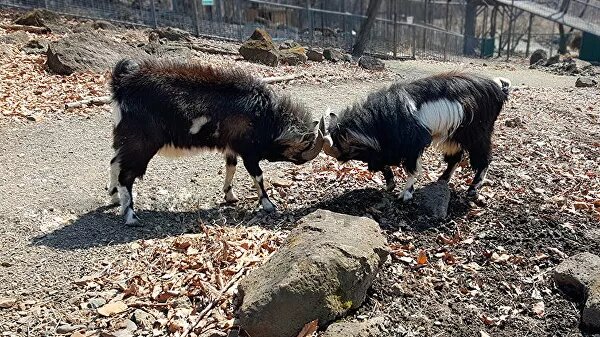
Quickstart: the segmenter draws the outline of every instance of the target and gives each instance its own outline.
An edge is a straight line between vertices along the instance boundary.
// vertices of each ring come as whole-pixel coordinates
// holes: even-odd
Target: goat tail
[[[130,59],[121,59],[115,66],[112,73],[112,79],[113,85],[117,85],[124,76],[137,72],[139,69],[139,64],[134,61]]]
[[[511,81],[505,78],[501,77],[497,77],[493,79],[494,81],[507,96],[508,96],[511,85]]]

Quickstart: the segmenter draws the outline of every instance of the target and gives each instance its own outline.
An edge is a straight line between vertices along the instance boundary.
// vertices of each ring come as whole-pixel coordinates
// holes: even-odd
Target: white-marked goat
[[[461,159],[465,150],[469,153],[471,166],[477,172],[467,192],[471,196],[475,195],[485,177],[491,158],[491,139],[495,122],[508,97],[510,84],[507,79],[499,78],[492,80],[479,76],[460,73],[446,73],[406,83],[397,83],[388,88],[370,94],[364,103],[347,108],[338,116],[332,113],[324,146],[325,152],[341,161],[358,160],[368,163],[369,169],[375,171],[382,171],[386,179],[388,189],[392,190],[395,186],[394,178],[390,166],[403,165],[409,175],[403,194],[404,201],[412,198],[415,182],[421,170],[420,158],[425,148],[432,144],[436,146],[443,152],[447,167],[439,180],[449,180]]]
[[[262,171],[259,165],[259,160],[288,161],[298,164],[314,159],[322,149],[324,125],[312,120],[309,112],[303,107],[294,103],[287,97],[276,96],[261,80],[235,69],[220,69],[208,66],[154,61],[136,62],[122,59],[114,68],[111,83],[114,113],[113,146],[115,154],[111,162],[111,181],[108,192],[120,203],[128,224],[136,222],[137,218],[133,209],[132,187],[135,179],[144,175],[149,162],[154,155],[160,152],[166,155],[177,155],[212,149],[225,153],[226,169],[224,188],[225,198],[229,203],[237,200],[231,188],[238,155],[242,158],[245,167],[253,179],[258,192],[260,205],[267,211],[273,210],[274,206],[269,199],[263,185]]]

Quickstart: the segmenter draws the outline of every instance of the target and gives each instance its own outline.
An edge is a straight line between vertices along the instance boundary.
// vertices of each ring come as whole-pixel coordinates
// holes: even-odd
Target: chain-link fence
[[[0,5],[25,8],[43,8],[64,14],[152,27],[161,26],[172,26],[203,36],[209,36],[244,41],[256,27],[266,28],[275,40],[293,39],[313,47],[335,47],[350,50],[364,21],[368,1],[358,0],[339,0],[333,1],[315,0],[162,0],[0,0]],[[462,11],[462,5],[447,5],[451,2],[431,2],[426,9],[419,5],[422,1],[412,0],[384,0],[375,25],[371,32],[370,42],[367,52],[386,57],[411,58],[415,57],[445,59],[457,59],[462,53],[462,36],[459,30],[461,17],[456,14]],[[426,19],[419,21],[414,19],[417,14]],[[406,10],[410,4],[414,10],[414,14]]]

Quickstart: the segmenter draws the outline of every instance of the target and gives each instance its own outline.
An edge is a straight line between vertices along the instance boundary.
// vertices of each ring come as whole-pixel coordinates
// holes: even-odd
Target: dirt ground
[[[4,336],[55,335],[59,325],[81,325],[80,330],[97,331],[110,327],[110,323],[82,306],[92,295],[77,280],[119,264],[134,265],[139,262],[129,258],[141,243],[166,242],[187,233],[201,233],[199,223],[236,228],[253,225],[283,237],[300,217],[317,208],[370,217],[378,221],[388,237],[392,254],[373,286],[364,305],[348,318],[354,320],[383,316],[390,336],[582,336],[578,326],[579,308],[558,293],[550,278],[552,269],[567,256],[584,251],[600,254],[600,88],[574,88],[575,77],[552,75],[514,63],[474,60],[463,63],[444,63],[429,61],[386,62],[389,70],[398,77],[408,80],[451,69],[461,69],[510,78],[517,87],[496,125],[494,158],[481,199],[474,204],[464,196],[472,172],[463,164],[450,184],[453,189],[449,219],[434,222],[422,215],[416,203],[401,204],[397,193],[384,192],[380,174],[370,175],[360,163],[339,165],[323,155],[305,165],[263,163],[266,180],[285,179],[291,183],[269,188],[280,211],[269,215],[256,211],[255,193],[246,172],[240,166],[233,185],[241,201],[235,206],[222,205],[223,161],[221,155],[209,153],[173,161],[159,156],[152,161],[144,180],[135,184],[136,204],[143,226],[125,227],[115,208],[109,207],[105,191],[110,155],[110,113],[107,107],[93,107],[87,114],[59,113],[39,121],[5,120],[0,126],[0,297],[16,298],[18,304],[8,309],[0,309],[0,329]],[[329,107],[336,111],[391,82],[370,80],[277,86],[305,103],[318,118]],[[417,187],[433,181],[442,169],[439,156],[432,150],[425,158],[426,170]],[[429,257],[425,266],[414,263],[421,250]],[[110,290],[110,286],[99,284],[97,292]],[[404,177],[401,171],[396,172],[401,186]],[[131,309],[119,316],[129,317]]]

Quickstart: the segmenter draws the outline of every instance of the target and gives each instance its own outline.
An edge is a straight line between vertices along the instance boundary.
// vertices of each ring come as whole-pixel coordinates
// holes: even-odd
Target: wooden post
[[[311,7],[310,0],[306,0],[306,5],[308,24],[309,22],[310,44],[312,45],[314,41],[314,29],[313,14],[311,10]]]
[[[526,49],[526,57],[528,57],[529,56],[531,39],[531,34],[532,26],[534,15],[532,14],[530,14],[528,26],[527,40]]]
[[[157,28],[157,19],[156,15],[155,0],[150,0],[151,6],[151,13],[153,25],[154,28]]]
[[[196,36],[199,36],[200,34],[200,28],[198,14],[198,6],[197,1],[199,0],[191,0],[192,2],[193,13],[192,14],[193,21],[195,26]]]
[[[398,26],[397,21],[397,0],[393,2],[393,54],[396,59],[397,55],[398,43],[397,38],[397,30]]]
[[[417,44],[416,27],[415,25],[411,25],[412,31],[412,55],[413,59],[416,59],[416,48]]]
[[[445,28],[446,32],[444,33],[444,37],[443,58],[445,62],[447,59],[447,49],[448,41],[449,21],[449,6],[450,0],[447,0],[446,3],[445,23]]]
[[[514,10],[514,6],[511,6],[509,16],[509,24],[508,33],[507,48],[506,52],[507,56],[506,59],[508,61],[510,57],[511,52],[512,36],[513,24]]]
[[[505,8],[504,6],[500,8],[502,8],[501,19],[500,33],[499,40],[498,57],[502,56],[501,55],[502,48],[503,32],[504,24],[505,12]]]
[[[236,0],[238,17],[239,27],[239,40],[242,41],[244,40],[244,30],[243,11],[243,0]]]

